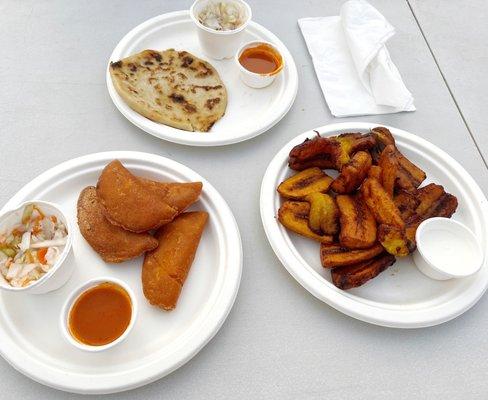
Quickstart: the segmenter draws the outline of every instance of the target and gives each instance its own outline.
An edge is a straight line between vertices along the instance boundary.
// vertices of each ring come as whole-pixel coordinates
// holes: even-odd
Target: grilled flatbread
[[[180,129],[190,131],[209,131],[213,124],[224,115],[227,104],[227,93],[225,87],[216,70],[207,62],[198,58],[187,52],[171,49],[160,52],[149,49],[115,62],[111,62],[109,69],[114,86],[117,92],[132,109],[151,120]]]

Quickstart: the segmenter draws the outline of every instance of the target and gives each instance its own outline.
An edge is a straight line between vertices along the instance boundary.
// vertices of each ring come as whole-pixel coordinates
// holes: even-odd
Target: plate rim
[[[270,187],[281,170],[281,166],[293,146],[302,142],[305,138],[310,137],[317,131],[325,135],[329,135],[339,132],[359,130],[366,131],[377,126],[384,126],[391,130],[394,135],[420,146],[423,150],[429,150],[453,166],[462,175],[467,187],[474,191],[476,198],[480,200],[481,213],[484,218],[483,227],[488,226],[488,209],[487,200],[483,192],[471,175],[450,155],[432,143],[423,138],[404,130],[379,123],[369,122],[345,122],[324,125],[320,127],[303,132],[289,141],[274,155],[267,168],[262,180],[260,192],[260,211],[262,223],[268,240],[275,254],[281,263],[293,277],[299,283],[314,296],[337,310],[349,316],[367,323],[393,328],[422,328],[440,324],[455,318],[470,309],[484,294],[488,286],[488,257],[485,257],[484,272],[479,278],[484,280],[478,287],[478,291],[463,302],[450,312],[445,308],[448,302],[436,306],[434,315],[418,317],[419,312],[425,315],[425,311],[433,308],[422,310],[388,310],[380,309],[369,304],[359,302],[331,284],[324,286],[323,281],[316,279],[318,274],[306,273],[303,269],[311,269],[309,264],[293,255],[293,251],[287,245],[283,249],[284,241],[280,236],[278,223],[275,217],[274,201],[277,197],[275,187]]]
[[[105,394],[122,392],[140,387],[162,378],[184,365],[203,349],[218,332],[227,318],[235,302],[239,289],[242,275],[243,263],[242,241],[236,219],[224,198],[207,180],[198,173],[190,168],[169,158],[150,153],[135,151],[108,151],[85,155],[68,160],[54,166],[45,171],[27,183],[9,199],[0,211],[2,213],[10,208],[21,199],[31,186],[46,181],[59,174],[66,168],[79,167],[93,162],[108,161],[116,158],[133,161],[144,160],[152,162],[183,174],[189,174],[202,181],[205,190],[210,191],[208,195],[211,202],[218,204],[220,212],[224,213],[228,228],[223,230],[225,234],[229,233],[228,239],[229,259],[234,260],[231,264],[226,264],[228,275],[222,282],[221,290],[212,309],[200,325],[201,329],[197,335],[192,336],[185,342],[185,346],[180,345],[167,357],[172,360],[165,365],[158,365],[159,359],[151,362],[144,366],[144,375],[136,367],[117,374],[119,383],[110,385],[98,384],[92,387],[87,387],[85,382],[81,385],[76,383],[77,374],[72,372],[64,372],[59,368],[55,369],[51,366],[47,366],[47,370],[36,370],[39,364],[46,366],[42,361],[18,346],[7,349],[5,340],[0,340],[0,355],[16,370],[35,381],[49,387],[67,392],[82,394]],[[0,325],[0,339],[11,336],[8,332],[12,327]],[[29,365],[28,361],[34,359],[36,365]],[[126,379],[131,375],[141,375],[133,379]]]
[[[298,74],[295,62],[291,53],[282,41],[273,33],[263,26],[254,21],[250,21],[247,29],[251,28],[268,36],[267,40],[278,46],[286,61],[286,66],[290,75],[290,79],[286,86],[293,85],[291,95],[284,101],[282,101],[284,105],[278,113],[267,123],[261,127],[238,137],[233,137],[226,139],[214,139],[211,137],[212,131],[202,134],[198,132],[190,132],[160,124],[154,129],[139,122],[136,117],[140,115],[131,109],[124,109],[125,102],[120,97],[116,91],[111,80],[109,69],[110,62],[115,59],[120,59],[119,54],[122,48],[126,46],[130,41],[142,31],[153,24],[172,18],[190,19],[189,10],[181,10],[162,14],[151,18],[143,22],[132,29],[121,39],[114,49],[108,61],[106,71],[106,84],[110,98],[120,113],[131,123],[143,131],[163,140],[184,145],[208,147],[215,146],[223,146],[242,142],[253,138],[267,131],[277,124],[289,111],[294,103],[298,90]],[[148,120],[145,117],[143,121]]]

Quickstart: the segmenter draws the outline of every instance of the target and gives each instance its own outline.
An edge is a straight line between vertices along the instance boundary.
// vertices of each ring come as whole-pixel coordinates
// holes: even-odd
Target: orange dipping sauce
[[[69,330],[72,336],[78,341],[84,344],[94,346],[101,346],[112,342],[121,336],[125,331],[129,325],[132,315],[132,303],[128,293],[119,285],[109,282],[105,282],[88,289],[77,298],[69,313],[68,322]]]
[[[279,72],[283,65],[282,57],[277,51],[270,46],[264,43],[256,46],[245,49],[239,57],[240,64],[246,69],[251,72],[259,74],[271,74]]]

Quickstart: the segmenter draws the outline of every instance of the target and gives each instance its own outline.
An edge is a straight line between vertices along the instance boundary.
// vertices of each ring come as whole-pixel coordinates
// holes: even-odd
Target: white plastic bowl
[[[252,17],[252,12],[250,7],[244,0],[222,0],[220,1],[237,3],[241,5],[245,12],[245,19],[242,25],[233,30],[223,31],[219,31],[205,26],[199,21],[198,16],[201,11],[205,8],[209,0],[196,0],[190,9],[190,15],[197,28],[200,44],[204,53],[211,58],[218,60],[230,58],[234,57],[243,39],[245,30]]]
[[[131,288],[123,281],[115,278],[107,277],[100,277],[92,279],[80,286],[72,292],[62,307],[59,324],[62,335],[69,343],[81,350],[89,352],[100,352],[108,349],[122,342],[128,336],[134,325],[137,317],[138,309],[135,295]],[[73,305],[80,295],[87,290],[100,284],[105,282],[113,283],[122,287],[128,294],[130,298],[132,311],[130,323],[122,335],[113,341],[104,345],[96,346],[84,344],[75,339],[70,332],[68,319]]]
[[[36,281],[25,287],[14,287],[10,285],[0,272],[0,289],[14,292],[22,292],[30,294],[43,294],[57,289],[64,285],[69,279],[74,271],[75,265],[72,247],[73,227],[71,222],[56,204],[44,201],[37,200],[29,201],[23,203],[13,210],[8,210],[0,216],[0,231],[4,227],[18,223],[21,219],[24,207],[30,204],[35,204],[40,206],[43,211],[55,216],[63,222],[67,229],[67,241],[63,249],[56,262],[49,271]]]
[[[466,277],[475,274],[482,266],[484,259],[483,249],[473,232],[464,225],[459,222],[446,218],[437,217],[425,220],[419,226],[416,233],[417,250],[413,256],[415,264],[422,273],[431,278],[437,280],[443,280]]]

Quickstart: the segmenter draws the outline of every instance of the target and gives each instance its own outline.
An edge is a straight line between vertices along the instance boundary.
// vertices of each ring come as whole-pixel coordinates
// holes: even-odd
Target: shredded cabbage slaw
[[[21,220],[15,225],[0,232],[0,272],[8,283],[14,287],[26,287],[46,274],[55,264],[67,241],[67,227],[54,215],[46,215],[37,204],[28,204],[23,208]]]

